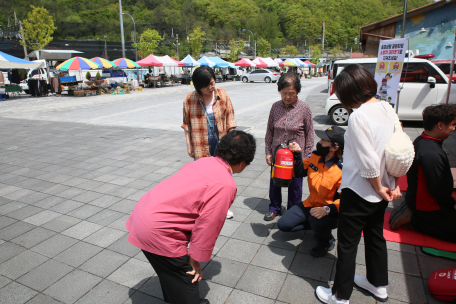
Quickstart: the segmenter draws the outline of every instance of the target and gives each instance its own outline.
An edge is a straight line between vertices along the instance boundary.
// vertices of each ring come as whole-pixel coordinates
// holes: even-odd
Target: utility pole
[[[404,0],[403,19],[402,17],[401,37],[402,38],[404,38],[405,30],[406,21],[407,9],[408,0]]]
[[[125,46],[124,33],[123,22],[122,5],[122,0],[119,0],[119,10],[120,20],[121,36],[122,54],[123,59],[125,56]]]
[[[325,21],[322,21],[322,35],[321,39],[322,45],[322,50],[324,50],[325,33]]]
[[[104,36],[105,48],[105,59],[108,59],[107,52],[107,46],[106,42],[107,36]]]
[[[134,27],[134,41],[135,45],[137,43],[136,36],[136,30],[135,21],[133,17],[129,14],[125,13],[120,13],[123,15],[127,15],[132,19]],[[135,57],[135,61],[138,61],[138,50],[136,46],[135,49],[136,56]]]
[[[178,34],[176,34],[176,50],[177,60],[179,60],[179,45],[178,38]]]

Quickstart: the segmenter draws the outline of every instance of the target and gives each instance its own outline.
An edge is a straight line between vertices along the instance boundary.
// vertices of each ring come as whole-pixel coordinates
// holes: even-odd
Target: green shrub
[[[101,78],[101,76],[99,72],[97,72],[96,77],[97,80],[100,80]]]
[[[91,73],[88,71],[86,74],[86,78],[89,82],[91,78]]]

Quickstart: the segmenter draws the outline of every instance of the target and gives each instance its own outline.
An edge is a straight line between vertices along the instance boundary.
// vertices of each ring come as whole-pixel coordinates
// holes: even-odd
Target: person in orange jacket
[[[315,149],[307,159],[303,160],[301,154],[301,147],[295,142],[289,143],[289,148],[294,154],[295,163],[294,166],[294,176],[299,177],[308,177],[308,183],[310,195],[303,203],[295,205],[288,210],[278,221],[278,227],[281,231],[290,232],[312,229],[318,242],[316,246],[310,250],[310,254],[315,257],[321,257],[334,248],[335,244],[335,240],[331,231],[337,227],[339,204],[340,203],[338,190],[341,184],[343,160],[344,136],[345,131],[342,127],[333,126],[325,130],[315,130],[315,133],[320,139]]]

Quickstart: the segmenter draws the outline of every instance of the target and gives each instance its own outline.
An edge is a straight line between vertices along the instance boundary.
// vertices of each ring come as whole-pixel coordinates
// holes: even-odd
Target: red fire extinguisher
[[[272,167],[272,175],[273,181],[275,186],[280,187],[288,187],[291,181],[293,173],[293,169],[294,161],[293,153],[288,148],[289,143],[297,138],[289,139],[286,143],[283,143],[277,146],[274,153]]]

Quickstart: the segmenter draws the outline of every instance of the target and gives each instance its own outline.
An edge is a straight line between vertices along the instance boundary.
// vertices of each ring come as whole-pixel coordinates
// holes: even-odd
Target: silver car
[[[249,73],[241,75],[241,80],[245,83],[251,81],[249,82],[259,81],[263,81],[267,83],[273,82],[274,84],[280,77],[280,73],[267,69],[258,69],[254,70]]]

